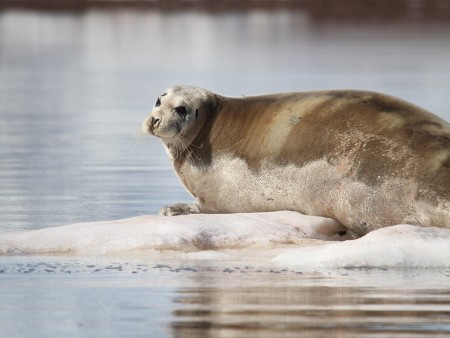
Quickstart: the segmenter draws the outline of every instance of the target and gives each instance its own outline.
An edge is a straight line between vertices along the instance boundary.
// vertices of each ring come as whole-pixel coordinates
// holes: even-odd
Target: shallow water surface
[[[2,9],[0,15],[0,229],[2,233],[37,229],[81,222],[108,220],[156,213],[162,205],[191,199],[178,182],[159,141],[140,135],[140,125],[159,94],[168,86],[180,83],[199,85],[227,95],[247,95],[270,92],[339,88],[353,88],[379,91],[405,98],[450,121],[450,97],[447,90],[450,73],[450,23],[445,20],[422,20],[420,15],[402,19],[340,20],[316,17],[303,10],[225,12],[134,10],[86,10],[74,12],[55,12]],[[277,336],[436,337],[450,334],[450,273],[449,269],[325,269],[319,266],[311,270],[290,268],[249,258],[250,265],[215,259],[171,259],[165,256],[25,256],[0,256],[0,336],[5,337],[144,337],[210,337],[223,336],[272,337]]]

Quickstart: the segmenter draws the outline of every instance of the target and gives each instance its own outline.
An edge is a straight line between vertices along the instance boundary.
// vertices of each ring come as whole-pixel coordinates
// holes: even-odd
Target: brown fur
[[[190,147],[174,158],[174,168],[189,191],[199,198],[199,211],[214,212],[267,211],[294,208],[298,211],[335,218],[349,228],[362,234],[380,227],[406,222],[426,226],[439,226],[450,227],[450,209],[450,124],[425,110],[412,104],[387,95],[361,91],[324,91],[320,92],[287,93],[238,98],[225,97],[210,93],[209,107],[199,113],[207,115]],[[291,165],[302,168],[316,161],[326,161],[333,170],[333,176],[324,176],[329,185],[323,201],[314,201],[321,193],[311,180],[303,196],[288,196],[292,199],[299,199],[294,203],[283,203],[277,196],[273,202],[255,203],[253,207],[219,208],[216,200],[208,206],[211,194],[208,190],[208,178],[200,185],[199,179],[191,180],[193,166],[205,175],[216,158],[242,159],[255,177],[268,167],[284,168]],[[333,204],[333,195],[338,196],[341,192],[350,191],[349,198],[341,203],[350,203],[355,210],[355,215],[349,216],[352,211]],[[364,194],[353,193],[346,182],[358,182],[367,187]],[[419,214],[434,208],[445,208],[437,216]],[[375,195],[390,188],[393,198]],[[410,188],[392,182],[413,182]],[[422,203],[427,206],[419,212],[416,203]],[[249,194],[265,194],[250,190]],[[303,182],[290,182],[293,186]],[[216,181],[218,190],[221,183]],[[374,196],[364,196],[373,192]],[[273,186],[271,192],[278,188]],[[383,210],[391,208],[392,212]]]
[[[262,160],[261,153],[265,152],[261,145],[274,117],[286,105],[292,102],[319,97],[326,97],[323,103],[312,106],[306,111],[291,111],[293,116],[301,116],[301,121],[293,126],[285,143],[280,152],[269,155],[274,163],[281,165],[292,163],[298,166],[317,159],[325,158],[331,163],[337,163],[347,154],[354,154],[352,160],[360,165],[351,173],[356,178],[368,184],[375,184],[379,175],[393,175],[401,177],[415,176],[420,183],[420,188],[436,192],[440,196],[450,201],[450,172],[448,166],[450,161],[450,128],[447,122],[425,110],[409,103],[386,95],[360,91],[330,91],[293,94],[282,94],[243,98],[219,98],[217,114],[212,114],[210,119],[193,143],[198,144],[210,144],[205,148],[193,151],[200,158],[211,158],[216,152],[229,152],[244,159],[251,170],[258,170]],[[405,118],[404,125],[391,127],[384,123],[379,123],[382,112]],[[449,153],[438,167],[431,171],[428,164],[441,149],[448,149]],[[431,125],[437,128],[432,132],[426,128]]]

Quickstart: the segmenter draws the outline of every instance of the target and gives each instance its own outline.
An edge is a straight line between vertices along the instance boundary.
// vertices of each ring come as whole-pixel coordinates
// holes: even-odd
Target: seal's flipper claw
[[[195,204],[179,203],[170,206],[166,206],[161,209],[159,213],[162,216],[176,216],[181,215],[196,214],[200,213],[198,209]]]

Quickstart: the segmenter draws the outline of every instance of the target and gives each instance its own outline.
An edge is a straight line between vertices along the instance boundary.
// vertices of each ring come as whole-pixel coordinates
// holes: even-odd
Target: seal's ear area
[[[198,109],[196,109],[195,112],[195,119],[199,118],[198,117]]]
[[[175,111],[179,116],[184,117],[188,114],[188,112],[185,106],[179,106],[174,108]]]

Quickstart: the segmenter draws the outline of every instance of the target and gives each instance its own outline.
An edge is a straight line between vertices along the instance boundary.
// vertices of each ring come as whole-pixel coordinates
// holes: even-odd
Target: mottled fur
[[[187,190],[196,198],[195,206],[189,206],[188,212],[221,213],[293,210],[312,215],[331,217],[357,233],[364,234],[374,229],[401,223],[429,226],[450,227],[450,124],[425,110],[412,104],[390,96],[371,92],[342,90],[275,94],[237,98],[225,97],[197,87],[177,86],[169,89],[144,123],[144,130],[161,138],[173,160],[174,169]],[[180,106],[185,106],[188,113],[179,115],[175,110]],[[164,213],[171,214],[170,206]]]

